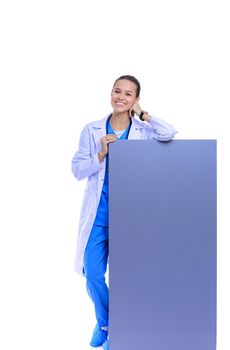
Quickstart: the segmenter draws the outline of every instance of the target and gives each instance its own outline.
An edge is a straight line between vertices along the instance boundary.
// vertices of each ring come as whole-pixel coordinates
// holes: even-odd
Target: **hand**
[[[99,157],[100,161],[104,159],[108,152],[108,144],[112,142],[115,142],[117,138],[117,135],[113,134],[110,134],[106,135],[101,138],[102,148],[100,152],[99,153]]]
[[[132,108],[129,112],[130,116],[131,115],[131,111],[132,111],[138,116],[139,116],[142,110],[138,102],[135,102]]]

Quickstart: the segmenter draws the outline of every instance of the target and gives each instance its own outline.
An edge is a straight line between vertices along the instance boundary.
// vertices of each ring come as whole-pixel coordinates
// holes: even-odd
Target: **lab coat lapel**
[[[99,152],[101,149],[101,139],[105,134],[106,136],[106,123],[107,119],[109,116],[106,117],[94,123],[93,127],[92,128],[92,132],[97,152]],[[132,117],[132,122],[128,137],[128,139],[142,139],[143,137],[143,128],[140,124],[136,119]]]
[[[106,124],[107,118],[110,116],[108,116],[92,124],[92,133],[95,145],[96,150],[96,154],[97,153],[101,151],[102,144],[101,143],[101,138],[106,135]],[[105,174],[105,168],[106,162],[107,161],[103,162],[103,166],[101,170],[100,169],[98,173],[97,190],[98,196],[97,201],[97,205],[99,204],[100,196],[102,190]]]
[[[101,150],[101,138],[106,135],[106,123],[108,116],[104,118],[94,123],[94,124],[92,128],[92,134],[94,139],[95,145],[97,152],[100,152]]]
[[[142,131],[143,129],[142,127],[133,116],[132,119],[132,123],[128,137],[128,139],[142,139],[143,135]]]
[[[108,116],[92,124],[92,133],[95,145],[96,151],[97,153],[101,151],[101,139],[105,134],[106,136],[106,124],[107,118],[110,116]],[[143,129],[136,119],[132,118],[132,122],[129,133],[128,138],[129,139],[142,139],[143,137],[142,131]],[[98,204],[99,202],[100,196],[102,189],[105,173],[105,162],[104,165],[102,169],[98,172],[98,181],[97,185],[98,189],[97,193],[99,194],[98,199]]]

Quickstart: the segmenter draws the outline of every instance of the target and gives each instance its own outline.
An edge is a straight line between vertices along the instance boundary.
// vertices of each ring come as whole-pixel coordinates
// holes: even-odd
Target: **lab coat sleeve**
[[[85,179],[86,178],[92,175],[102,169],[104,160],[100,163],[97,152],[95,154],[91,154],[90,143],[90,134],[88,126],[86,125],[83,129],[80,136],[79,145],[78,151],[75,154],[72,160],[72,171],[75,177],[79,180]]]
[[[174,129],[174,127],[166,122],[155,116],[151,116],[150,122],[146,122],[145,125],[145,138],[148,139],[155,139],[161,141],[168,141],[172,139],[178,131]]]

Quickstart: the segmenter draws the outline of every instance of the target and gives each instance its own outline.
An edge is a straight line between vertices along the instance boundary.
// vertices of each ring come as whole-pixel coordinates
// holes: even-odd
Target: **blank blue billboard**
[[[216,140],[174,140],[169,142],[130,140],[120,140],[110,145],[109,194],[109,243],[110,317],[110,350],[216,350]]]

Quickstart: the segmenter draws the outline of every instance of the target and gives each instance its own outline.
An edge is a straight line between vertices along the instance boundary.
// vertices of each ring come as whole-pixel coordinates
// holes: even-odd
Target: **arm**
[[[78,151],[75,154],[72,160],[72,171],[75,177],[79,180],[85,179],[86,178],[97,172],[103,168],[103,162],[102,162],[104,158],[99,154],[95,153],[94,155],[91,155],[90,144],[90,134],[88,126],[86,125],[83,129],[80,136],[79,145]]]
[[[156,139],[160,141],[168,141],[172,139],[175,135],[177,132],[173,127],[173,126],[162,120],[154,116],[150,116],[147,111],[143,111],[144,113],[143,117],[142,117],[144,121],[148,122],[143,124],[145,132],[145,139]],[[142,110],[138,102],[138,101],[133,105],[132,109],[134,113],[139,117],[142,111]]]
[[[143,116],[144,121],[148,122],[149,123],[145,125],[145,131],[147,140],[148,139],[156,139],[160,141],[168,141],[172,139],[174,139],[173,138],[177,132],[172,125],[171,125],[155,116],[150,116],[146,111]]]

